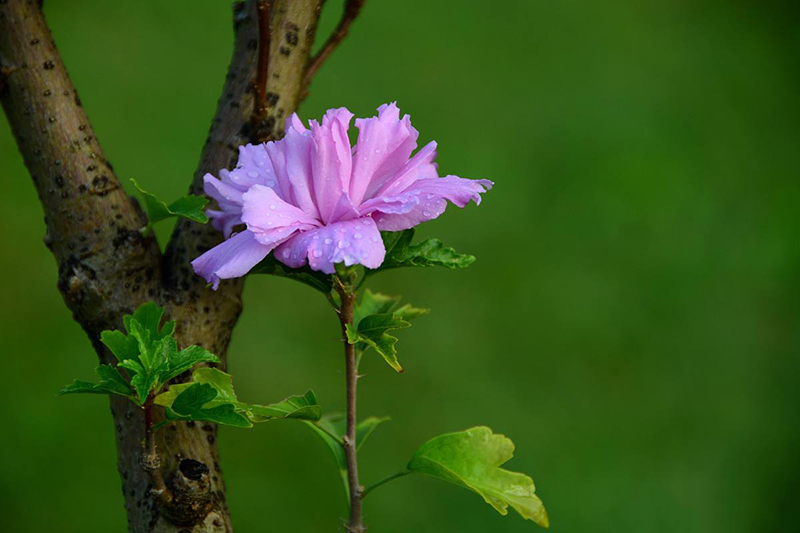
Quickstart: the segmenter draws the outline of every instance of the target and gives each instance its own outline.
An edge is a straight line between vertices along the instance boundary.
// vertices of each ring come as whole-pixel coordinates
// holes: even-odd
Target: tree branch
[[[309,87],[314,76],[325,61],[345,38],[349,31],[350,26],[358,16],[366,0],[347,0],[344,9],[342,16],[335,30],[328,39],[318,53],[311,58],[307,66],[303,81],[303,87],[302,100],[307,97]]]
[[[127,196],[102,151],[63,64],[37,2],[22,0],[0,0],[0,100],[41,200],[47,221],[46,245],[52,250],[60,269],[58,285],[66,303],[89,336],[103,363],[114,359],[98,340],[101,330],[120,328],[122,316],[149,300],[161,301],[180,328],[176,333],[180,345],[199,344],[224,358],[233,327],[241,311],[242,280],[224,282],[218,291],[211,291],[191,270],[190,261],[222,240],[215,229],[183,220],[177,224],[163,259],[153,236],[145,237],[138,230],[147,222],[136,201]],[[239,144],[283,137],[285,119],[296,110],[305,86],[303,77],[323,0],[272,0],[267,79],[264,94],[267,108],[255,129],[248,119],[253,112],[256,84],[258,37],[255,0],[234,3],[235,48],[223,91],[190,191],[201,194],[204,174],[235,166]],[[173,497],[169,507],[153,498],[150,475],[140,464],[145,428],[144,412],[126,400],[114,397],[110,400],[130,532],[232,532],[216,448],[216,429],[211,424],[175,423],[153,435],[148,444],[159,450],[160,470],[154,475],[163,477]],[[151,425],[160,415],[150,409]]]

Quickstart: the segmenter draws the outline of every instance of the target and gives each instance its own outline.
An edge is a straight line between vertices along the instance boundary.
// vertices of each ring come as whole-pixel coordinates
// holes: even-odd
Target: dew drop
[[[379,238],[377,237],[372,237],[371,241],[374,243],[377,243],[379,240]]]
[[[351,245],[350,244],[348,241],[342,240],[343,241],[339,241],[337,245],[339,249],[342,249],[347,247]]]
[[[423,211],[423,216],[426,217],[430,217],[430,213],[427,211]]]
[[[330,238],[326,238],[325,240],[324,238],[324,244],[328,244],[328,245],[332,243],[332,240]]]
[[[362,237],[363,236],[359,233],[355,233],[353,237],[356,239],[361,239]]]
[[[291,254],[290,249],[289,251],[288,249],[283,252],[283,257],[288,259],[289,258]]]
[[[276,209],[276,205],[274,204],[270,204],[269,208],[273,210]]]
[[[317,249],[313,251],[313,256],[317,258],[319,258],[323,255],[322,251]]]
[[[250,171],[247,173],[250,178],[258,178],[259,175],[258,172],[254,171]]]

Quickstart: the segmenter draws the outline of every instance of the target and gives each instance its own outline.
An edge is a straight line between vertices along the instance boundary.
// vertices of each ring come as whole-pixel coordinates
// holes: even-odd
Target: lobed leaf
[[[549,527],[549,520],[542,502],[536,494],[533,479],[523,474],[509,471],[499,467],[513,457],[514,445],[511,440],[502,435],[492,433],[489,427],[476,427],[461,432],[446,434],[433,438],[420,447],[407,465],[407,469],[412,472],[426,474],[461,486],[477,493],[502,515],[506,515],[509,505],[524,518],[532,521],[544,527]]]
[[[453,269],[467,267],[477,259],[473,256],[456,252],[453,248],[445,247],[440,239],[430,238],[414,245],[410,244],[416,231],[412,228],[399,232],[381,232],[385,247],[387,251],[384,261],[379,268],[367,271],[367,275],[394,268],[405,267],[421,267],[440,266]]]
[[[218,396],[218,392],[211,384],[193,383],[175,398],[171,405],[165,407],[165,411],[167,420],[181,420],[206,421],[224,425],[239,427],[251,427],[252,423],[243,415],[237,412],[231,403],[213,404],[213,400]]]
[[[239,401],[233,389],[231,375],[217,369],[204,367],[196,369],[192,375],[193,381],[189,383],[178,384],[170,386],[168,390],[155,397],[154,402],[178,413],[174,405],[182,395],[199,384],[211,387],[216,393],[201,406],[205,409],[215,409],[228,405],[233,411],[247,420],[248,425],[239,427],[249,427],[254,423],[262,422],[279,419],[288,419],[319,420],[321,415],[321,409],[312,390],[301,396],[293,396],[275,404],[265,405],[250,404]]]
[[[94,370],[100,379],[99,383],[94,383],[77,380],[60,391],[59,395],[82,393],[95,394],[113,394],[132,398],[134,392],[130,385],[121,375],[117,369],[110,365],[100,365]]]
[[[172,217],[180,217],[204,224],[209,220],[203,209],[210,200],[206,198],[189,194],[178,199],[168,205],[164,202],[160,200],[154,195],[142,189],[135,179],[130,179],[136,189],[140,192],[144,199],[150,225],[165,219]]]

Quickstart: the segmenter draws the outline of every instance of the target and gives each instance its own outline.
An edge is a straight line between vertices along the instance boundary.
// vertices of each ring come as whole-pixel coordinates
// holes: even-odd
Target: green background
[[[551,516],[553,532],[732,532],[796,530],[800,432],[797,415],[800,219],[800,108],[798,104],[800,36],[791,4],[732,1],[371,1],[346,41],[318,75],[300,115],[316,118],[328,107],[346,106],[362,117],[391,99],[412,116],[423,142],[438,140],[441,173],[494,179],[496,185],[480,208],[451,209],[419,231],[479,257],[470,269],[395,271],[374,279],[371,286],[434,311],[401,335],[400,356],[408,372],[398,376],[374,355],[365,360],[360,400],[362,415],[392,415],[361,453],[362,480],[368,484],[401,467],[418,445],[435,434],[485,424],[513,439],[518,448],[509,468],[531,474]],[[0,522],[3,532],[124,531],[125,519],[116,467],[112,422],[104,399],[54,396],[73,377],[90,378],[95,354],[56,292],[56,265],[43,244],[42,210],[5,121],[0,119],[1,233],[6,236],[0,268],[0,334],[3,356]],[[185,192],[218,99],[231,48],[230,7],[225,1],[117,2],[47,0],[45,9],[57,42],[102,143],[120,178],[136,177],[144,187],[169,200]],[[338,325],[325,300],[309,288],[281,279],[254,277],[247,282],[244,313],[235,331],[229,358],[240,398],[264,403],[313,387],[327,411],[343,408],[343,382]],[[341,531],[344,511],[339,481],[327,450],[301,424],[273,423],[249,431],[223,428],[219,437],[231,511],[238,531]],[[502,518],[473,494],[430,478],[408,477],[387,486],[366,500],[366,520],[372,532],[521,532],[537,529],[514,514]],[[330,1],[320,35],[331,31],[342,3]]]

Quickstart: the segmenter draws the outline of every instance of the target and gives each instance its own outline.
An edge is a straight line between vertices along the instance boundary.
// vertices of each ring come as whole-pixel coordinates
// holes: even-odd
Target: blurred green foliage
[[[441,219],[421,226],[418,239],[435,235],[479,260],[466,271],[400,269],[371,280],[371,287],[434,310],[398,343],[406,373],[399,376],[371,353],[362,366],[361,415],[391,416],[360,454],[365,485],[401,468],[415,449],[433,435],[484,423],[515,440],[517,451],[507,468],[531,474],[551,517],[553,532],[711,532],[788,531],[796,521],[800,435],[797,413],[800,220],[799,36],[793,4],[703,0],[590,2],[529,0],[485,2],[369,1],[349,38],[322,69],[300,114],[318,118],[327,107],[347,106],[359,116],[395,98],[427,140],[438,140],[440,171],[497,182],[480,208],[450,209]],[[6,378],[0,393],[4,426],[0,447],[0,523],[4,532],[124,531],[126,522],[115,464],[114,429],[103,398],[54,396],[73,377],[89,379],[96,357],[56,291],[56,265],[43,243],[42,211],[5,120],[0,120],[0,169],[3,186],[0,232],[8,238],[3,248],[0,324]],[[232,32],[229,4],[221,1],[121,2],[47,0],[44,10],[96,131],[126,188],[131,176],[162,199],[184,195],[209,126],[229,59]],[[256,275],[247,282],[245,310],[231,343],[231,365],[240,395],[261,403],[312,387],[326,411],[341,410],[344,400],[338,325],[323,298],[311,289],[284,279]],[[238,531],[337,531],[345,503],[335,466],[320,442],[302,425],[274,423],[246,432],[222,428],[219,439],[233,517]],[[375,532],[523,532],[536,527],[515,516],[501,518],[475,495],[427,478],[399,479],[366,501],[366,521]],[[320,35],[333,28],[342,4],[330,1]],[[163,242],[171,224],[155,229]]]

